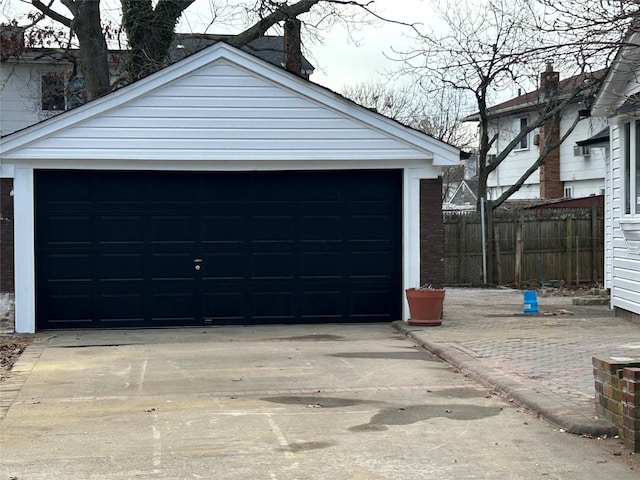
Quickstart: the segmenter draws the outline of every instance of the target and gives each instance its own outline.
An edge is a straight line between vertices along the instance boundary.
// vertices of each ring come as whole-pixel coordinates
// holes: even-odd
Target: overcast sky
[[[319,83],[339,92],[343,86],[376,79],[386,81],[385,72],[394,71],[400,67],[399,63],[388,58],[399,58],[392,50],[401,51],[414,42],[409,38],[414,32],[408,27],[389,23],[379,22],[376,26],[366,27],[358,33],[359,45],[352,44],[344,29],[336,27],[326,36],[324,45],[310,46],[311,53],[318,67],[312,78],[314,82]],[[420,22],[426,24],[434,20],[433,14],[429,15],[426,3],[421,0],[376,0],[377,7],[387,18],[407,22]]]
[[[398,62],[393,61],[386,57],[394,57],[392,49],[401,50],[412,42],[408,37],[413,32],[409,27],[387,22],[377,21],[373,24],[353,33],[356,43],[350,38],[348,33],[341,25],[336,25],[329,31],[325,33],[323,44],[306,43],[309,59],[317,69],[311,78],[315,82],[337,91],[341,90],[343,86],[376,79],[386,81],[385,72],[397,70],[399,66]],[[375,0],[373,7],[382,17],[402,22],[411,23],[418,22],[427,25],[434,21],[434,15],[429,13],[429,0]],[[200,18],[211,18],[211,3],[221,4],[220,0],[197,0],[187,12],[186,17],[179,28],[184,31],[201,31],[208,26],[201,23]],[[223,22],[213,24],[207,29],[208,33],[221,33]],[[241,3],[241,0],[227,0],[231,3]],[[234,33],[242,28],[237,26]]]

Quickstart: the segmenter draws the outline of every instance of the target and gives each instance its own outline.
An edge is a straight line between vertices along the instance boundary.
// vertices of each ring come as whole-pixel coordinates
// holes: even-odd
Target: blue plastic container
[[[524,314],[536,314],[539,312],[538,308],[537,291],[526,290],[522,293],[524,293],[524,299],[523,310]]]

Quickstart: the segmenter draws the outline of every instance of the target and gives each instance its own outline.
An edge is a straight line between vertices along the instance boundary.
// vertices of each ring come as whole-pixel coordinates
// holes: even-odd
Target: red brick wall
[[[640,453],[640,367],[640,359],[611,357],[593,357],[592,360],[596,394],[595,399],[596,412],[610,421],[616,426],[626,448],[635,453]]]
[[[441,179],[435,179],[421,180],[420,189],[420,284],[435,284],[442,285],[444,281],[444,228],[442,216]]]
[[[13,210],[13,198],[12,194],[13,184],[13,179],[0,179],[0,293],[5,293],[14,292],[14,251]]]
[[[564,183],[560,179],[560,152],[558,147],[548,153],[543,165],[541,165],[539,170],[540,184],[540,199],[547,200],[559,199],[564,197]],[[545,140],[550,144],[558,143],[560,137],[557,119],[552,119],[545,125],[540,128],[540,151],[545,147]],[[553,129],[550,133],[547,129]]]

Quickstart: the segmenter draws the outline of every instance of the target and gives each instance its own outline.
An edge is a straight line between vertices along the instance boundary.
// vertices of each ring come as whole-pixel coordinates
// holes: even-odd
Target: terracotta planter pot
[[[406,290],[406,296],[409,307],[410,318],[408,323],[412,325],[436,326],[441,325],[443,312],[443,305],[445,294],[445,290],[435,290],[410,288]]]

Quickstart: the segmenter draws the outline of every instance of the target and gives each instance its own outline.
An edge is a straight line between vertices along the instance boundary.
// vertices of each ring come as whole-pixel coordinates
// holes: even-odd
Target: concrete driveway
[[[568,435],[528,415],[392,332],[388,324],[364,325],[279,326],[146,330],[61,332],[50,338],[42,333],[19,362],[4,394],[14,388],[14,400],[0,424],[0,479],[268,479],[497,479],[573,479],[596,478],[637,479],[639,474],[593,440]]]

